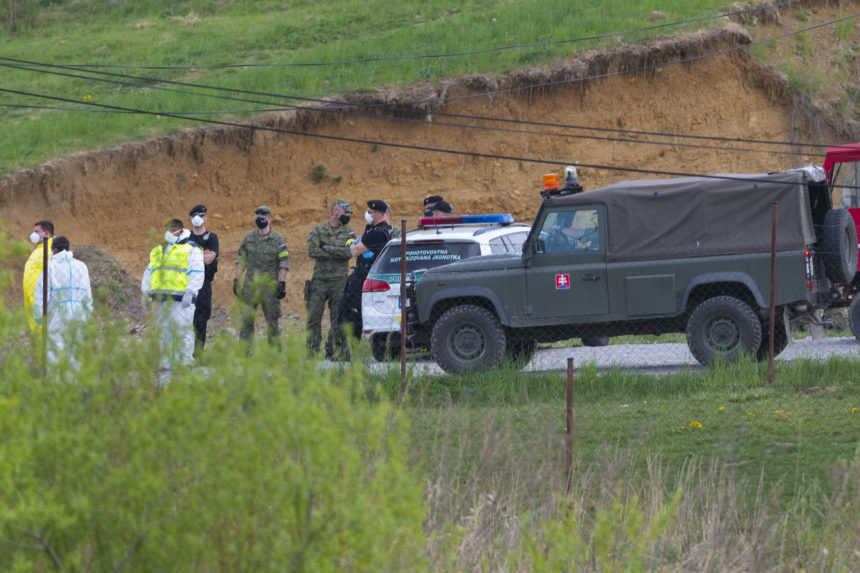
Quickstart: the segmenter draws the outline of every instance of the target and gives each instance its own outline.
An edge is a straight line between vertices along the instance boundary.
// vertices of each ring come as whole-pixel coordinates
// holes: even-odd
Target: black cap
[[[444,201],[440,201],[432,207],[433,210],[442,212],[443,213],[449,214],[453,212],[452,206],[448,203]]]
[[[51,250],[61,251],[68,250],[70,246],[69,240],[64,236],[59,236],[52,239]]]
[[[440,202],[444,200],[442,196],[436,195],[426,197],[423,201],[423,204],[426,206],[431,204]]]
[[[166,226],[167,230],[174,231],[183,228],[183,222],[179,219],[174,218],[167,221]]]
[[[203,214],[207,213],[207,209],[205,205],[199,204],[193,207],[189,212],[189,216],[194,216],[194,215],[199,213]]]
[[[368,208],[372,210],[377,212],[384,213],[389,210],[389,205],[385,202],[381,200],[368,200],[367,203]]]

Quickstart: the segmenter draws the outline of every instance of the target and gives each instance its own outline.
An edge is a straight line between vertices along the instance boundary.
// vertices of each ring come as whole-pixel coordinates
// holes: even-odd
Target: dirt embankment
[[[161,235],[161,223],[172,216],[186,220],[189,207],[200,202],[209,206],[210,226],[221,238],[220,270],[215,282],[215,303],[231,304],[230,286],[236,250],[243,234],[252,229],[255,205],[270,204],[276,216],[275,228],[286,235],[292,256],[287,310],[302,315],[301,284],[312,272],[305,241],[311,227],[324,219],[334,198],[346,198],[357,206],[354,228],[361,229],[364,201],[377,197],[392,203],[395,221],[405,216],[414,225],[425,194],[443,194],[459,212],[512,212],[519,220],[530,220],[538,206],[542,173],[563,169],[524,162],[459,156],[235,128],[211,127],[184,130],[176,135],[62,158],[0,180],[0,218],[22,239],[36,219],[50,218],[73,243],[98,245],[115,257],[136,281],[146,264],[148,251]],[[502,126],[536,133],[486,131],[441,125],[447,123],[501,125],[433,115],[439,111],[554,123],[743,138],[831,142],[860,137],[858,127],[842,124],[789,93],[786,78],[754,61],[743,51],[680,65],[668,65],[651,71],[612,76],[614,72],[639,70],[749,42],[749,34],[737,24],[722,29],[662,40],[647,46],[626,46],[599,52],[586,52],[559,64],[515,72],[500,77],[474,76],[408,88],[345,97],[349,102],[400,105],[397,117],[407,121],[390,121],[347,113],[296,112],[260,116],[256,125],[306,131],[310,133],[557,161],[689,172],[762,172],[797,166],[819,158],[798,154],[750,153],[581,139],[578,135],[620,136],[613,134],[517,125]],[[588,189],[640,175],[580,168],[581,183]],[[497,89],[498,95],[402,106],[402,102],[464,96]],[[564,84],[580,78],[606,74],[606,79]]]

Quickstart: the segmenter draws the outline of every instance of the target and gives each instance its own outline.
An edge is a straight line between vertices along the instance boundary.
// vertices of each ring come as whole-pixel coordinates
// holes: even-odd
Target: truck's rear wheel
[[[729,296],[718,296],[704,301],[693,310],[687,324],[687,338],[689,349],[698,362],[706,366],[719,359],[731,362],[736,361],[742,352],[754,357],[760,348],[762,339],[761,323],[749,305],[739,299]]]
[[[848,318],[850,330],[857,340],[860,341],[860,294],[854,296],[848,309]]]
[[[776,321],[774,327],[774,357],[779,356],[789,345],[791,334],[790,328],[784,315],[786,310],[780,307],[776,309]],[[762,331],[761,344],[756,355],[757,360],[761,361],[768,360],[769,354],[769,325],[767,321],[762,324]]]
[[[858,256],[857,251],[857,231],[851,214],[845,209],[832,209],[825,215],[824,226],[821,235],[820,253],[825,263],[825,270],[828,277],[835,283],[846,283],[852,280],[857,271]]]
[[[433,328],[431,338],[431,350],[433,358],[444,371],[451,373],[461,373],[488,369],[499,365],[503,360],[506,347],[506,338],[504,329],[494,314],[485,308],[474,305],[461,305],[447,310],[438,320]]]

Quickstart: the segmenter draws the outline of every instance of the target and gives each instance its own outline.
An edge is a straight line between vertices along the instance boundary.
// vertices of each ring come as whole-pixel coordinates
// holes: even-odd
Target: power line
[[[217,86],[92,70],[86,73],[137,80],[141,82],[162,83],[216,91],[313,102],[327,104],[326,108],[306,108],[293,106],[297,109],[327,112],[346,113],[340,106],[352,108],[385,108],[402,111],[404,106],[431,103],[443,103],[465,98],[482,97],[526,89],[533,89],[605,78],[633,72],[628,70],[533,85],[460,96],[401,102],[398,107],[387,104],[364,104],[332,101],[324,99]],[[638,135],[646,135],[769,145],[802,145],[806,147],[820,148],[841,147],[837,144],[819,144],[737,138],[729,138],[628,130],[613,130],[609,128],[602,128],[517,120],[434,111],[433,115],[473,119],[475,120],[548,126],[567,129],[623,132]],[[651,70],[681,63],[687,63],[733,52],[780,39],[858,17],[860,13],[796,30],[767,39],[693,57],[654,65]],[[189,94],[183,91],[155,86],[145,86],[151,89],[156,89],[206,97],[271,105],[277,105],[272,102],[263,102],[202,93]],[[9,61],[32,66],[78,70],[70,66],[0,57],[0,61]],[[45,71],[53,74],[118,84],[125,86],[140,87],[130,83]],[[1,64],[6,67],[35,71],[30,68]],[[385,117],[372,116],[381,119]]]
[[[91,113],[131,114],[137,112],[125,112],[110,110],[90,109],[78,107],[60,106],[50,106],[0,103],[0,107],[15,109],[29,109]],[[180,113],[186,115],[220,115],[275,112],[286,111],[290,111],[294,109],[293,107],[280,107],[278,108],[231,110],[197,111],[178,111],[172,113]]]
[[[787,0],[787,1],[767,6],[761,5],[726,13],[680,20],[624,31],[565,39],[513,44],[494,47],[454,52],[412,55],[378,56],[337,61],[320,62],[260,63],[197,65],[139,65],[117,64],[66,64],[70,67],[101,69],[130,69],[183,71],[188,70],[209,70],[243,68],[319,67],[356,65],[369,63],[429,59],[441,59],[467,56],[526,48],[536,48],[614,38],[689,24],[746,15],[752,13],[762,12],[768,9],[777,9],[797,3],[801,0]]]
[[[403,122],[438,127],[444,127],[460,129],[558,137],[574,139],[582,139],[618,143],[648,145],[744,153],[763,153],[775,155],[798,156],[797,152],[710,145],[696,144],[662,141],[656,141],[578,134],[487,126],[462,124],[436,121],[429,123],[425,120],[390,116],[382,118],[376,115],[352,113],[354,116]],[[34,106],[7,104],[0,104],[1,107],[29,108],[79,112],[127,114],[133,112],[54,106]],[[198,112],[190,111],[167,112],[186,115],[226,115],[231,114],[273,112],[291,110],[296,108],[273,108],[266,110],[243,110]],[[824,154],[807,153],[802,155],[809,157],[824,157]]]
[[[665,175],[675,177],[690,177],[723,180],[735,180],[753,183],[774,183],[768,180],[726,175],[702,174],[662,170],[657,170],[556,160],[485,153],[392,142],[308,132],[268,126],[223,121],[171,113],[143,110],[84,101],[84,105],[108,109],[120,110],[149,115],[168,117],[215,125],[227,126],[258,131],[266,131],[336,141],[419,151],[478,158],[514,161],[537,164],[561,166],[572,165],[581,168],[626,172],[651,175]],[[0,88],[0,92],[70,103],[80,103],[73,99],[4,88]],[[834,185],[833,188],[847,188],[854,189],[859,187],[840,185]]]

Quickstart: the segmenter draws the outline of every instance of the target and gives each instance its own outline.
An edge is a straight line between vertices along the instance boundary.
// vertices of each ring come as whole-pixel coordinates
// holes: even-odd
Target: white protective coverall
[[[81,261],[75,259],[70,251],[64,250],[52,256],[48,263],[48,294],[47,330],[48,342],[47,359],[49,364],[55,364],[66,347],[67,338],[73,331],[70,327],[72,323],[87,321],[92,311],[92,298],[90,278],[87,266]],[[37,324],[41,324],[43,303],[43,273],[39,275],[33,294],[32,314]],[[76,358],[70,356],[70,362],[77,364]]]
[[[160,367],[165,370],[179,364],[192,365],[195,343],[195,333],[193,327],[193,319],[195,312],[194,298],[204,282],[204,267],[203,250],[195,245],[181,244],[177,243],[171,245],[163,244],[152,250],[163,249],[163,256],[167,258],[172,249],[181,248],[188,250],[184,271],[187,277],[183,297],[159,296],[152,292],[151,281],[153,266],[152,258],[143,275],[141,282],[141,288],[144,298],[151,299],[153,324],[158,330],[161,356]],[[191,234],[186,228],[177,240],[181,241]]]

